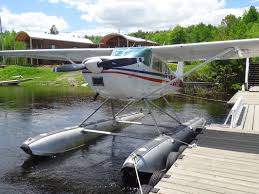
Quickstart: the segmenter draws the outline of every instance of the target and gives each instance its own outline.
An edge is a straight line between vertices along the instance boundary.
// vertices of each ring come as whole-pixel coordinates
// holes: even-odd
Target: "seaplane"
[[[89,85],[96,93],[96,97],[99,95],[106,99],[103,103],[94,110],[82,123],[77,126],[42,134],[34,138],[30,138],[23,143],[21,147],[25,152],[31,155],[48,156],[59,154],[76,148],[86,144],[86,140],[93,136],[101,134],[134,138],[140,138],[133,136],[111,132],[115,124],[123,124],[146,125],[154,128],[157,135],[154,139],[150,139],[147,143],[134,151],[126,160],[122,167],[122,171],[129,176],[138,175],[138,173],[149,174],[169,168],[177,158],[186,146],[190,146],[192,141],[199,130],[204,128],[206,120],[202,118],[195,118],[187,122],[183,123],[174,115],[164,110],[151,101],[161,97],[171,108],[166,96],[180,91],[184,84],[184,78],[198,69],[216,60],[241,59],[255,57],[259,56],[259,39],[244,39],[242,40],[237,40],[197,43],[173,45],[121,48],[99,48],[47,49],[25,50],[6,50],[0,52],[0,56],[19,57],[24,57],[40,59],[57,60],[67,61],[72,64],[55,67],[53,71],[58,72],[81,71],[86,81]],[[143,117],[144,113],[138,113],[123,115],[120,114],[130,106],[139,101],[143,101],[152,118],[153,123],[144,123],[134,121]],[[159,123],[155,117],[154,110],[155,109],[166,115],[179,124],[178,128],[174,129],[175,133],[171,136],[164,134],[161,130],[162,127],[170,128]],[[111,105],[111,118],[92,122],[87,122],[102,106],[109,102]],[[200,61],[201,63],[192,69],[186,72],[183,71],[184,61]],[[126,105],[119,111],[115,113],[113,106],[116,100],[126,101]],[[179,63],[175,72],[169,69],[167,64],[169,61]]]

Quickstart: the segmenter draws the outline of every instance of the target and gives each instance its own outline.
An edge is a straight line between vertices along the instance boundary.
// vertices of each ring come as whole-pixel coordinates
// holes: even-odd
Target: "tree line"
[[[244,12],[242,16],[238,17],[234,15],[228,15],[221,21],[220,25],[216,26],[209,24],[207,25],[203,23],[186,27],[183,27],[179,25],[171,29],[162,31],[150,32],[145,32],[140,30],[129,35],[157,42],[162,45],[181,44],[187,43],[204,42],[218,41],[229,40],[242,39],[255,38],[259,38],[259,13],[257,9],[252,5],[248,10]],[[213,62],[209,65],[202,70],[204,71],[198,71],[187,78],[191,81],[208,81],[220,83],[220,87],[219,89],[225,92],[233,92],[241,88],[241,84],[244,83],[245,67],[245,60],[233,60],[217,61]],[[186,63],[186,65],[199,63],[197,62],[193,62],[191,63]],[[256,57],[253,61],[257,61]]]
[[[259,13],[255,7],[251,6],[249,10],[244,12],[243,16],[237,17],[234,15],[227,15],[221,22],[220,26],[214,26],[210,24],[206,24],[202,23],[195,25],[191,25],[187,27],[183,27],[179,25],[171,29],[162,31],[149,32],[145,32],[141,30],[137,31],[138,32],[130,33],[129,35],[157,42],[162,45],[180,44],[185,43],[205,42],[227,40],[240,39],[251,38],[255,38],[259,37]]]

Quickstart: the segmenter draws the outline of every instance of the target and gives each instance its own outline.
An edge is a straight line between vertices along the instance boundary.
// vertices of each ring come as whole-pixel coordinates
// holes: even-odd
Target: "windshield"
[[[117,48],[113,50],[112,55],[113,56],[119,56],[136,57],[142,57],[144,58],[144,62],[143,63],[148,66],[150,66],[151,63],[152,53],[150,48]]]

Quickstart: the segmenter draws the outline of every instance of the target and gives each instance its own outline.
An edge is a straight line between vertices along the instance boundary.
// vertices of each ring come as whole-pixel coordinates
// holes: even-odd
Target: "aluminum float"
[[[131,153],[124,163],[121,169],[123,173],[124,178],[129,179],[136,177],[135,169],[135,165],[137,170],[140,175],[145,175],[154,173],[156,171],[161,171],[166,169],[166,164],[168,155],[172,152],[178,152],[180,145],[186,145],[193,140],[198,129],[203,129],[206,122],[204,118],[196,118],[187,122],[182,124],[184,125],[180,125],[175,129],[177,130],[175,134],[171,136],[162,134],[136,149],[135,151]]]
[[[118,128],[123,126],[124,124],[116,121],[134,121],[143,117],[144,117],[144,113],[133,113],[131,114],[123,115],[114,119],[107,119],[101,120],[94,122],[88,123],[82,126],[76,126],[62,129],[47,133],[44,133],[32,138],[27,139],[21,146],[21,149],[28,154],[38,156],[50,156],[66,152],[75,149],[84,145],[89,141],[105,133],[90,133],[86,133],[86,130],[95,130],[98,132],[98,130],[112,131]]]

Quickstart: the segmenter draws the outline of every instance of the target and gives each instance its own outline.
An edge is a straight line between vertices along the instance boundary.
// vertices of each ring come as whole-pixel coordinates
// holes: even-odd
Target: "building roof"
[[[106,42],[110,39],[114,37],[119,36],[133,42],[141,43],[145,43],[145,42],[157,45],[159,43],[157,43],[153,41],[147,40],[140,38],[133,37],[131,36],[125,35],[118,33],[111,33],[106,35],[101,39],[102,44],[103,43],[106,44]]]
[[[40,39],[55,40],[59,41],[74,42],[81,43],[92,44],[94,43],[90,40],[85,38],[74,37],[70,35],[66,34],[59,34],[57,35],[49,34],[41,32],[23,31],[19,31],[16,36],[16,40],[21,41],[25,41],[29,39],[29,38],[36,39]]]

